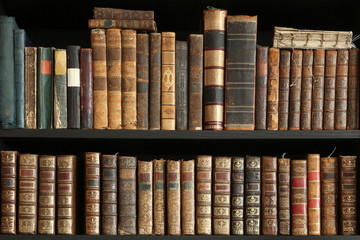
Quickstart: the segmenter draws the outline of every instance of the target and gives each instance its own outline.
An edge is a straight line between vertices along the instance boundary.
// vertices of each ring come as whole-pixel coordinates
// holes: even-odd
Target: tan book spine
[[[159,235],[164,235],[165,233],[165,224],[166,192],[165,188],[166,178],[166,160],[162,159],[157,160],[156,158],[154,161],[154,234]]]
[[[290,212],[290,159],[288,158],[279,158],[278,161],[278,203],[279,231],[279,235],[290,235],[290,217],[291,219]]]
[[[336,74],[335,89],[335,130],[346,130],[347,118],[347,108],[348,86],[348,74],[349,54],[348,50],[339,49],[337,56]]]
[[[181,161],[167,160],[167,229],[169,235],[181,235],[181,194],[180,183],[181,185],[180,179]]]
[[[289,108],[289,99],[290,73],[291,51],[287,50],[281,50],[280,53],[279,79],[279,130],[288,130]]]
[[[278,130],[279,114],[279,73],[280,51],[276,48],[269,48],[268,72],[267,97],[267,115],[266,119],[267,123],[267,130]]]
[[[37,113],[36,109],[37,103],[37,47],[25,47],[25,76],[24,80],[25,88],[24,92],[25,108],[25,128],[33,129],[37,129]]]
[[[311,113],[312,101],[313,79],[313,50],[303,50],[302,74],[301,93],[301,101],[300,124],[300,129],[303,130],[311,130]]]
[[[67,49],[54,49],[54,81],[53,86],[54,96],[54,107],[53,111],[54,117],[53,115],[54,127],[56,129],[68,129],[67,108],[67,81],[68,83],[67,74]]]
[[[292,59],[290,67],[290,82],[289,89],[290,87],[289,98],[289,130],[300,130],[300,121],[301,103],[301,99],[302,77],[302,67],[303,51],[298,49],[294,49],[291,54],[291,59]]]
[[[187,161],[182,161],[181,164],[181,209],[182,235],[195,235],[195,187],[194,189],[195,183],[195,160],[189,160]]]
[[[307,185],[308,195],[308,231],[309,235],[321,235],[321,220],[320,199],[321,195],[320,180],[320,154],[307,154],[307,177],[308,181]]]
[[[336,75],[337,55],[337,51],[335,50],[326,50],[325,70],[324,101],[323,129],[326,130],[334,130],[335,122],[335,89]]]
[[[153,161],[142,161],[138,160],[138,231],[139,235],[153,235]]]
[[[323,130],[323,120],[324,98],[324,90],[325,68],[325,49],[314,49],[313,77],[312,100],[311,116],[311,120],[312,130]]]
[[[358,49],[352,49],[350,50],[349,51],[349,61],[348,84],[348,95],[347,118],[347,128],[348,130],[352,130],[359,129],[359,64],[360,50]]]

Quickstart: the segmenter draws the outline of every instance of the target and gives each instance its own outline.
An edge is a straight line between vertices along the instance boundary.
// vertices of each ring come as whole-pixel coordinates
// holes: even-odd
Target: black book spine
[[[76,129],[80,129],[80,60],[79,62],[80,54],[80,46],[74,45],[68,45],[67,48],[67,67],[68,81],[67,85],[68,113],[68,128]]]
[[[187,99],[188,93],[188,43],[185,41],[176,41],[175,60],[175,73],[176,81],[175,79],[176,86],[175,91],[176,99],[176,130],[187,130],[188,120],[188,97]]]

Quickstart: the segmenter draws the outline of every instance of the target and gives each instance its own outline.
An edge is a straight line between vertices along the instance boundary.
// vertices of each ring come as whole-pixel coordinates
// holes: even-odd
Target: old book
[[[359,59],[360,55],[359,53],[359,49],[353,49],[349,50],[348,83],[347,116],[347,128],[348,130],[352,130],[359,129]]]
[[[136,120],[137,122],[136,101],[136,30],[121,30],[122,63],[121,74],[122,78],[121,81],[122,87],[121,85],[122,96],[121,94],[122,123],[123,129],[136,129],[137,127]]]
[[[246,156],[245,159],[245,219],[245,235],[260,235],[260,223],[261,189],[261,158],[256,156]]]
[[[266,113],[267,111],[266,123],[267,121],[266,128],[268,130],[278,130],[278,121],[279,115],[278,111],[279,105],[279,71],[280,53],[279,49],[275,48],[270,48],[269,51],[268,75],[267,94],[267,108]]]
[[[161,61],[162,61],[161,70],[162,75],[161,80],[161,130],[175,130],[176,126],[175,125],[176,110],[175,109],[175,91],[176,87],[175,70],[175,32],[162,32],[162,36]]]
[[[154,19],[154,11],[150,10],[145,10],[147,11],[141,10],[131,10],[115,8],[94,7],[93,12],[93,16],[94,18],[105,19],[125,19],[129,20],[136,19],[150,19],[148,20]]]
[[[76,165],[77,159],[75,155],[58,155],[57,158],[57,215],[57,234],[74,235],[76,234],[76,218],[77,220],[76,211],[76,181],[77,177],[76,175],[77,169]]]
[[[16,93],[16,128],[25,128],[24,101],[24,65],[25,67],[24,59],[25,37],[26,34],[24,29],[18,29],[18,28],[14,30],[14,73]]]
[[[230,200],[231,190],[231,157],[214,157],[213,164],[214,168],[213,177],[214,175],[213,184],[213,235],[230,235],[230,210],[231,204]]]
[[[135,157],[129,156],[118,156],[118,172],[119,170],[118,179],[118,205],[119,209],[118,214],[118,235],[137,235],[136,221],[137,215],[136,206],[137,208],[136,199],[136,174],[137,162]]]
[[[105,29],[106,39],[106,55],[107,77],[107,85],[108,93],[107,97],[108,105],[108,129],[122,129],[122,117],[121,94],[121,76],[122,70],[121,39],[121,30],[117,28],[111,29]]]
[[[347,49],[351,48],[352,32],[350,31],[333,31],[315,30],[299,29],[284,27],[274,27],[273,47],[296,49],[294,48],[303,49],[320,49],[318,48],[327,49]]]
[[[203,120],[203,58],[204,58],[203,54],[204,38],[202,34],[189,34],[188,42],[189,46],[189,82],[189,86],[188,93],[189,97],[188,108],[188,130],[203,130],[202,118]]]
[[[295,48],[292,52],[290,68],[290,81],[289,90],[290,88],[289,97],[289,123],[288,130],[300,130],[301,99],[302,77],[302,69],[303,55],[303,51]]]
[[[223,130],[224,120],[223,122],[224,110],[224,100],[225,58],[225,41],[226,21],[227,11],[220,9],[207,9],[203,11],[204,39],[204,67],[203,65],[204,73],[204,130]]]
[[[308,226],[307,201],[308,203],[307,194],[307,160],[291,160],[291,227],[292,235],[308,235]]]
[[[227,16],[227,23],[226,48],[226,68],[225,91],[225,130],[254,130],[255,126],[255,74],[256,50],[257,28],[257,16],[251,16],[240,15],[236,16]]]
[[[195,233],[195,175],[195,160],[190,160],[184,161],[184,159],[181,163],[181,217],[182,235],[194,235]]]
[[[311,112],[312,100],[313,78],[313,51],[307,49],[303,51],[302,73],[301,86],[301,101],[300,106],[301,104],[300,119],[300,130],[311,130]]]
[[[80,53],[80,102],[81,118],[80,116],[81,122],[81,129],[92,129],[93,127],[94,112],[93,103],[93,71],[92,52],[92,48],[81,48]]]
[[[291,51],[289,50],[285,50],[281,49],[280,52],[279,76],[279,117],[279,130],[288,130],[289,108],[289,99],[290,79],[290,69],[291,55]]]
[[[160,119],[161,113],[160,109],[161,101],[161,33],[150,33],[149,61],[149,66],[150,70],[149,71],[149,130],[160,130]]]
[[[357,235],[357,176],[357,168],[356,164],[357,160],[357,156],[339,156],[340,174],[340,178],[339,182],[340,186],[340,205],[339,203],[340,211],[340,222],[339,220],[340,229],[339,234],[344,235]]]
[[[290,235],[290,179],[290,158],[278,158],[278,217],[279,235]]]
[[[17,234],[17,206],[16,208],[17,200],[17,173],[18,151],[1,151],[1,169],[0,173],[1,179],[1,229],[0,227],[1,234]]]
[[[97,152],[84,152],[85,168],[85,235],[100,235],[100,156],[101,154]]]
[[[336,70],[337,60],[337,51],[335,50],[326,50],[325,63],[325,69],[324,92],[324,96],[323,119],[323,129],[326,130],[334,130],[335,126],[335,90],[336,74],[337,68]]]
[[[38,154],[21,154],[19,158],[18,194],[18,234],[37,234],[37,221],[38,211],[37,207],[38,199]]]
[[[67,74],[68,78],[67,81],[67,85],[68,117],[68,128],[73,129],[80,129],[80,48],[82,48],[78,45],[67,45]]]
[[[308,197],[308,235],[321,235],[321,217],[320,204],[321,200],[320,175],[320,154],[307,154],[307,175],[308,183],[307,181]]]
[[[117,202],[118,184],[117,186],[118,180],[117,159],[117,155],[110,155],[103,154],[101,157],[101,214],[102,212],[101,221],[101,227],[102,229],[101,234],[106,235],[117,235],[117,226],[118,218],[117,220],[118,212]]]
[[[204,155],[200,155],[196,157],[196,209],[195,207],[196,215],[196,235],[212,235],[212,214],[211,216],[212,208],[212,156]]]
[[[68,101],[67,96],[67,54],[66,49],[55,49],[54,54],[54,111],[54,129],[65,129],[68,127],[67,106]]]
[[[165,224],[166,202],[166,187],[165,189],[166,181],[166,160],[162,159],[155,159],[154,161],[153,159],[153,164],[154,170],[153,168],[154,184],[154,193],[153,191],[154,198],[154,202],[153,204],[154,208],[153,212],[154,216],[154,234],[157,235],[163,235],[166,233],[165,230]]]
[[[321,159],[321,174],[320,178],[321,182],[321,235],[337,235],[338,233],[338,180],[338,157],[325,157]]]
[[[145,33],[137,34],[136,59],[136,73],[137,77],[136,82],[136,91],[137,101],[136,99],[137,107],[137,129],[146,130],[149,128],[149,113],[148,115],[149,107],[149,35]]]
[[[89,19],[88,22],[88,28],[93,29],[101,28],[99,29],[115,28],[126,29],[147,31],[156,32],[157,30],[156,22],[153,20],[146,20],[148,19],[143,20],[131,19],[132,20],[122,19]]]
[[[138,160],[138,219],[138,235],[152,235],[153,231],[153,161],[142,161]]]
[[[335,130],[346,130],[347,114],[348,82],[348,73],[349,55],[349,51],[340,49],[339,48],[337,56],[336,74],[335,89]]]
[[[231,235],[244,235],[244,157],[232,157],[231,190]]]
[[[167,233],[170,235],[181,235],[181,191],[180,187],[181,181],[180,173],[181,169],[181,161],[167,160]]]
[[[176,121],[175,125],[177,130],[187,130],[188,126],[188,41],[176,41],[175,46],[175,85],[176,83],[175,90],[175,100],[176,118],[175,116]]]
[[[311,118],[311,130],[323,130],[323,120],[324,98],[324,90],[325,68],[325,49],[315,49],[314,51],[313,74],[313,82],[312,95]]]
[[[24,81],[25,87],[24,91],[25,111],[25,128],[30,129],[36,129],[37,127],[37,70],[37,47],[25,47],[25,77]]]
[[[50,234],[54,235],[56,232],[56,196],[56,156],[46,155],[39,155],[39,170],[38,198],[38,229],[37,234]]]
[[[269,48],[265,47],[257,46],[256,51],[256,85],[255,93],[256,91],[255,98],[255,130],[266,130],[266,121],[267,113],[266,115],[267,107],[267,96],[268,74],[268,53]]]

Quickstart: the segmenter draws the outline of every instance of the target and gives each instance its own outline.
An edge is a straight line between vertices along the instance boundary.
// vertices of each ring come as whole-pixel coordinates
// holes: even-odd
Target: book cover
[[[346,130],[347,113],[348,83],[348,74],[349,54],[348,50],[339,49],[337,56],[336,74],[335,87],[335,130]]]
[[[337,51],[335,50],[326,50],[325,61],[325,69],[324,92],[324,98],[323,121],[323,129],[326,130],[334,130],[335,126],[335,90],[336,74],[337,68],[336,70],[337,62]]]
[[[67,53],[65,49],[55,49],[54,54],[54,129],[65,129],[68,127],[67,106],[68,101],[67,96]]]
[[[232,157],[231,190],[231,235],[244,235],[244,157]]]
[[[290,81],[289,90],[290,88],[289,95],[289,123],[288,130],[300,130],[300,125],[301,103],[301,99],[302,77],[302,69],[303,55],[303,51],[295,48],[292,52],[290,67]]]
[[[98,28],[102,29],[113,28],[128,29],[142,31],[147,31],[156,32],[157,30],[156,22],[153,20],[139,20],[133,19],[129,20],[123,19],[89,19],[88,22],[88,28],[93,29],[98,29]]]
[[[288,130],[289,108],[289,101],[290,81],[290,73],[291,51],[289,50],[285,50],[281,49],[280,52],[279,76],[279,130]]]
[[[25,47],[25,72],[24,86],[25,116],[25,128],[30,129],[37,129],[37,47]]]
[[[312,100],[313,78],[313,50],[307,50],[303,50],[303,52],[302,73],[301,86],[301,101],[300,106],[301,104],[300,121],[300,129],[303,130],[311,130],[311,114]]]
[[[138,178],[137,176],[138,182],[138,235],[153,235],[153,161],[142,161],[138,160]]]
[[[166,160],[162,159],[155,159],[153,164],[154,170],[153,168],[154,176],[154,194],[153,192],[154,198],[154,234],[157,235],[163,235],[166,233],[165,228],[165,224],[166,202],[166,187],[165,189],[166,183]]]
[[[149,129],[149,69],[149,34],[143,33],[137,34],[136,51],[136,91],[137,101],[136,99],[137,107],[137,129],[145,130]]]
[[[176,124],[176,130],[187,130],[188,126],[188,41],[176,41],[175,46],[175,81],[176,85],[175,90],[175,100],[176,118],[175,116],[176,121],[175,126]]]
[[[195,235],[195,160],[190,160],[184,161],[184,159],[181,163],[181,217],[182,235]]]
[[[161,33],[150,33],[149,61],[149,66],[150,70],[149,71],[149,130],[160,130],[160,121],[161,113],[160,109],[161,101]]]
[[[268,66],[269,68],[268,73],[267,96],[267,105],[266,114],[267,112],[266,122],[267,130],[278,130],[279,112],[278,110],[279,106],[279,71],[280,53],[279,49],[275,48],[269,48],[269,62]]]
[[[125,19],[129,20],[136,19],[144,19],[153,20],[154,18],[154,11],[150,10],[145,10],[147,11],[141,10],[131,10],[115,8],[94,7],[93,12],[93,17],[99,19]]]
[[[266,130],[267,95],[268,73],[268,52],[269,48],[265,47],[257,46],[256,51],[256,73],[255,106],[255,130]]]
[[[81,129],[92,129],[94,121],[93,86],[93,71],[92,52],[92,48],[81,48],[80,53],[80,99]]]
[[[67,104],[68,112],[67,110],[68,116],[68,128],[73,129],[80,129],[80,121],[81,123],[80,116],[80,49],[81,47],[77,45],[69,45],[66,50],[67,54],[67,96],[68,106]]]
[[[359,129],[359,57],[360,57],[359,53],[359,49],[352,49],[350,50],[349,51],[348,82],[348,86],[347,117],[347,128],[348,130],[352,130]]]
[[[25,37],[25,29],[15,29],[14,32],[14,69],[15,73],[14,78],[15,78],[16,98],[16,128],[25,128],[24,101],[24,65],[25,67],[24,59]]]
[[[307,175],[308,183],[307,181],[308,199],[308,235],[321,235],[321,212],[320,207],[321,199],[320,176],[320,154],[307,154]]]
[[[313,74],[314,79],[313,80],[312,96],[311,119],[311,130],[323,130],[323,120],[324,98],[324,90],[325,68],[325,49],[316,49],[314,51]]]
[[[181,187],[180,189],[181,181],[180,173],[181,171],[181,161],[171,160],[167,160],[167,233],[170,235],[177,235],[177,236],[181,235]]]
[[[290,210],[290,158],[278,158],[278,217],[279,235],[290,235],[290,217],[291,219]]]

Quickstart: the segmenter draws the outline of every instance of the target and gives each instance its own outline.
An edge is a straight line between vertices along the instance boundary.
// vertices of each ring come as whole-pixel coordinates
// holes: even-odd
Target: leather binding
[[[228,16],[227,19],[226,52],[226,68],[225,91],[225,130],[254,130],[255,126],[255,74],[257,27],[257,16],[249,16],[239,15],[237,16]]]
[[[278,214],[277,210],[278,206],[277,197],[278,197],[277,188],[277,157],[267,156],[263,156],[261,160],[262,175],[261,179],[262,179],[261,189],[262,197],[261,195],[262,208],[261,212],[262,218],[262,235],[278,235]]]
[[[231,204],[230,200],[231,188],[231,157],[214,157],[213,190],[213,235],[230,235],[230,208]]]
[[[335,130],[346,130],[347,113],[348,83],[348,73],[349,55],[349,51],[346,49],[338,49],[337,60],[336,72],[335,91]]]
[[[260,235],[260,210],[261,202],[260,198],[261,190],[261,161],[260,157],[254,156],[246,156],[245,159],[245,235]]]
[[[154,216],[154,234],[157,235],[164,235],[165,233],[165,224],[166,202],[166,190],[165,186],[166,182],[166,160],[162,159],[155,159],[154,161],[153,159],[154,171],[153,169],[154,175],[154,208],[153,212]]]
[[[152,235],[153,231],[153,161],[142,161],[138,160],[138,231],[139,235]]]
[[[195,235],[195,187],[194,189],[195,183],[195,160],[184,161],[184,159],[181,163],[181,215],[182,235]]]
[[[17,210],[16,206],[17,200],[17,172],[18,152],[14,151],[1,151],[1,169],[0,173],[1,179],[1,226],[0,230],[1,234],[17,234]]]
[[[269,63],[267,91],[267,115],[266,119],[267,125],[267,130],[278,130],[278,116],[279,94],[279,71],[280,53],[279,49],[275,48],[269,48]]]
[[[14,78],[15,76],[16,99],[16,128],[25,128],[24,101],[24,59],[25,37],[25,29],[15,29],[14,32],[14,69],[15,73]]]
[[[121,95],[121,76],[122,67],[121,58],[121,30],[117,28],[112,29],[105,29],[106,39],[106,54],[107,76],[107,84],[108,94],[107,98],[108,104],[108,129],[121,129],[122,120]]]
[[[181,235],[181,191],[180,187],[181,181],[180,173],[181,169],[181,161],[167,160],[167,230],[169,235]]]
[[[117,184],[118,180],[117,157],[116,155],[110,155],[103,154],[101,157],[101,212],[102,216],[101,217],[101,230],[102,228],[101,234],[106,235],[117,235],[117,220],[118,222],[117,215],[118,215],[117,200],[118,186]]]
[[[334,130],[335,126],[335,89],[336,75],[337,55],[337,51],[335,50],[326,50],[325,63],[325,69],[324,98],[323,121],[323,129],[326,130]]]
[[[148,20],[154,19],[154,11],[150,11],[146,10],[147,11],[141,10],[131,10],[114,8],[110,8],[94,7],[93,12],[93,16],[94,18],[103,19],[126,19],[130,20],[135,19],[150,19]]]
[[[301,100],[302,77],[302,67],[303,51],[298,49],[294,49],[291,54],[290,75],[290,81],[289,90],[290,88],[289,97],[289,127],[288,125],[289,130],[300,130],[300,122]]]
[[[307,169],[308,181],[307,185],[308,193],[308,235],[321,235],[321,216],[320,203],[321,198],[320,177],[320,154],[307,154]]]
[[[356,178],[357,173],[356,168],[357,156],[339,156],[340,162],[340,182],[339,180],[340,188],[340,223],[339,221],[340,229],[339,235],[355,235],[358,233],[357,228],[357,177]]]
[[[149,35],[145,33],[137,34],[137,47],[136,45],[137,53],[136,59],[137,77],[136,84],[137,98],[136,103],[137,101],[137,129],[146,130],[149,128],[149,116],[148,112],[149,106],[149,50]]]
[[[256,51],[256,83],[255,106],[255,130],[266,130],[266,126],[267,96],[268,72],[268,52],[269,48],[265,47],[257,46]]]
[[[19,158],[19,172],[18,181],[19,185],[18,190],[18,234],[37,234],[37,216],[38,211],[37,207],[38,199],[38,189],[38,155],[34,154],[21,154]]]
[[[350,50],[349,51],[349,64],[348,69],[349,67],[348,78],[348,95],[347,116],[347,129],[350,130],[354,130],[359,129],[359,49],[352,49]]]
[[[338,180],[338,157],[325,157],[321,159],[321,177],[320,175],[321,183],[321,235],[337,235],[338,233]]]
[[[161,130],[175,130],[175,119],[176,115],[175,104],[175,91],[176,87],[175,70],[175,32],[162,32],[162,42],[161,55],[162,63],[161,70],[162,74],[161,81]]]
[[[54,129],[65,129],[68,127],[67,108],[67,101],[68,103],[67,96],[67,53],[65,49],[55,49],[54,54]]]
[[[223,130],[224,100],[225,58],[225,43],[226,21],[227,11],[220,9],[207,9],[203,11],[204,37],[204,130]]]
[[[188,126],[188,41],[176,41],[175,46],[175,84],[176,84],[175,88],[176,118],[175,116],[176,121],[175,125],[177,130],[187,130]]]
[[[314,52],[313,73],[314,77],[313,82],[312,96],[311,119],[311,130],[323,130],[323,117],[324,95],[324,88],[325,66],[325,49],[315,49]]]
[[[136,220],[137,216],[136,205],[136,174],[137,162],[135,157],[129,156],[118,156],[118,168],[119,172],[118,177],[118,214],[118,235],[137,235]]]
[[[313,78],[313,50],[309,50],[307,49],[303,51],[302,76],[301,91],[301,101],[300,124],[300,129],[303,130],[311,130],[311,112],[312,100]]]
[[[188,42],[189,44],[189,90],[189,98],[188,102],[189,106],[188,111],[188,130],[203,130],[202,118],[203,120],[203,58],[204,58],[203,54],[204,38],[202,34],[189,34]]]
[[[77,45],[68,45],[67,48],[67,73],[68,77],[67,82],[67,87],[68,95],[67,93],[68,103],[68,128],[73,129],[80,129],[80,49],[81,47]]]
[[[122,121],[123,129],[136,129],[137,127],[136,120],[137,122],[136,101],[136,30],[121,30],[122,60],[122,72],[121,74],[122,78],[121,82],[122,86],[121,88],[122,92],[121,106],[122,110]]]
[[[291,51],[289,50],[285,50],[281,49],[280,52],[279,76],[279,130],[288,130],[289,108],[289,99],[290,79],[290,69],[291,55]]]
[[[39,171],[38,208],[38,234],[50,234],[54,235],[56,233],[55,229],[56,229],[55,221],[56,221],[56,161],[56,156],[46,155],[40,155],[39,158]]]
[[[231,190],[231,235],[244,235],[244,157],[232,157]]]
[[[150,38],[149,61],[149,65],[150,69],[149,74],[149,130],[160,130],[160,119],[161,111],[160,113],[161,99],[161,33],[150,33]]]
[[[92,48],[81,48],[80,53],[80,94],[81,126],[82,129],[92,129],[93,127],[94,112],[93,103],[93,73],[92,52]]]
[[[77,160],[75,155],[58,155],[57,158],[57,222],[57,234],[68,235],[76,235],[76,171],[76,164]]]
[[[196,215],[196,235],[211,235],[212,233],[212,188],[212,156],[204,155],[200,155],[196,157],[196,209],[195,207]]]
[[[290,159],[288,158],[278,158],[278,217],[279,235],[290,235]]]
[[[308,202],[307,195],[307,160],[291,160],[291,227],[292,235],[308,235],[308,224],[307,203]]]
[[[85,235],[100,235],[100,153],[96,152],[84,152],[85,164]]]
[[[104,29],[91,29],[91,47],[92,51],[93,71],[93,127],[95,129],[104,129],[108,128],[108,115],[107,92],[107,73],[106,50],[106,35]]]
[[[30,129],[36,129],[37,127],[37,70],[37,47],[25,47],[25,73],[24,86],[25,90],[24,94],[25,108],[25,128]]]
[[[88,28],[93,29],[100,29],[115,28],[128,29],[142,31],[156,32],[157,30],[156,22],[153,20],[139,20],[133,19],[129,20],[117,19],[89,19],[88,22]]]

